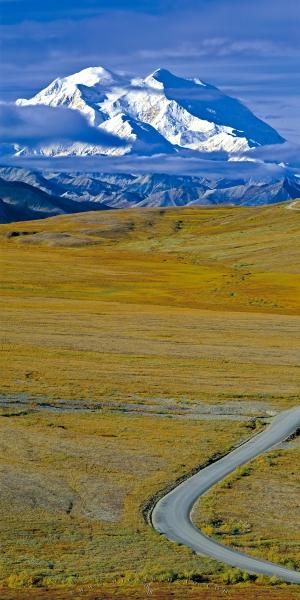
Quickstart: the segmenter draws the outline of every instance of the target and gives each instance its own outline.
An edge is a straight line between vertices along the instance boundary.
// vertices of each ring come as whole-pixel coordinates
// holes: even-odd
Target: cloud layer
[[[150,157],[137,157],[130,155],[119,157],[106,157],[102,156],[84,157],[69,157],[49,158],[45,157],[31,158],[12,158],[0,161],[6,166],[16,166],[33,169],[76,172],[74,171],[89,172],[147,174],[152,173],[186,175],[192,175],[200,177],[237,179],[242,178],[254,181],[270,181],[275,178],[281,178],[288,174],[300,174],[300,161],[291,168],[287,168],[283,165],[275,164],[272,160],[277,160],[278,156],[266,155],[261,157],[261,162],[252,162],[245,160],[234,162],[230,162],[215,158],[200,157],[190,154],[181,153],[176,155],[158,155]],[[285,159],[290,155],[286,150]],[[263,163],[263,158],[271,161]]]
[[[88,122],[79,112],[65,108],[53,108],[45,106],[17,106],[13,104],[8,104],[2,103],[0,106],[0,139],[2,143],[9,144],[19,144],[33,148],[42,144],[65,142],[81,142],[98,146],[113,147],[123,146],[124,142],[118,137],[96,128],[90,126]]]

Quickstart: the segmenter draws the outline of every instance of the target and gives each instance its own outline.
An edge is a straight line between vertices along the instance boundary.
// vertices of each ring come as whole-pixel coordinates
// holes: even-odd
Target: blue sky
[[[29,97],[56,77],[69,74],[87,66],[102,65],[115,70],[144,75],[161,66],[185,76],[197,76],[220,87],[225,91],[241,99],[262,118],[266,120],[290,141],[298,142],[300,131],[299,96],[300,84],[300,1],[294,0],[71,0],[0,0],[1,26],[1,41],[0,99],[7,101],[20,97]]]

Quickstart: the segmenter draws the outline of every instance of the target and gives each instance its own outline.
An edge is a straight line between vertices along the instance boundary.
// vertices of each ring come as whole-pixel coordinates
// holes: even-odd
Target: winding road
[[[193,506],[200,496],[238,467],[290,437],[300,426],[300,407],[279,414],[263,432],[256,435],[221,459],[205,468],[181,483],[157,502],[152,511],[151,518],[153,527],[159,532],[165,535],[171,540],[185,545],[191,548],[196,552],[207,555],[250,573],[277,577],[288,582],[300,584],[300,573],[266,561],[246,555],[220,544],[202,533],[192,522],[192,510]]]

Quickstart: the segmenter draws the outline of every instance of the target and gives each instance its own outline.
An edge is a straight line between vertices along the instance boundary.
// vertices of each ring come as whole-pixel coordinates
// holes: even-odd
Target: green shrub
[[[21,588],[28,588],[41,585],[43,578],[43,574],[37,574],[31,573],[25,570],[17,574],[11,574],[7,579],[7,583],[8,587],[12,589]]]
[[[248,573],[240,570],[238,569],[233,568],[224,572],[223,579],[224,583],[228,585],[230,584],[234,584],[250,580],[250,577]]]

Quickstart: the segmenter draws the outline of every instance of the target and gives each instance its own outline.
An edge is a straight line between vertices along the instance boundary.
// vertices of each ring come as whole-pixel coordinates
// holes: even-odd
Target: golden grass
[[[246,315],[242,313],[224,313],[133,305],[51,300],[40,301],[11,301],[3,306],[1,310],[2,390],[63,399],[83,399],[88,402],[125,403],[131,400],[152,403],[158,399],[184,399],[189,402],[203,400],[213,402],[244,397],[273,406],[293,405],[299,389],[299,371],[297,365],[298,339],[296,318],[273,315]]]
[[[300,446],[294,443],[264,454],[245,466],[240,468],[218,485],[199,502],[195,511],[196,522],[208,533],[214,535],[223,543],[236,547],[240,550],[295,569],[300,570],[300,548],[299,529],[298,525],[300,521],[300,484],[298,476],[300,465]]]
[[[19,223],[13,226],[14,231],[36,231],[37,235],[5,240],[5,233],[12,230],[12,224],[1,226],[3,255],[2,260],[4,293],[16,295],[21,291],[22,295],[78,298],[136,303],[169,305],[189,307],[283,313],[295,313],[299,308],[298,294],[300,287],[298,275],[300,262],[298,215],[281,205],[264,208],[243,208],[151,210],[90,213],[50,219],[28,224]],[[181,222],[181,230],[176,230],[177,222]]]
[[[116,583],[120,586],[133,582],[164,581],[173,576],[189,579],[193,575],[212,575],[219,570],[214,561],[194,556],[188,549],[179,547],[153,531],[143,519],[142,506],[147,498],[178,477],[217,453],[229,449],[234,442],[249,434],[249,430],[240,422],[220,421],[185,421],[180,419],[121,415],[99,412],[91,414],[63,414],[37,413],[20,416],[1,417],[0,422],[0,490],[0,531],[2,555],[0,576],[2,583],[10,587],[96,585],[106,582]]]
[[[113,598],[120,600],[146,600],[150,597],[154,600],[220,600],[226,598],[230,600],[287,600],[299,600],[299,590],[291,587],[268,587],[263,584],[251,588],[247,585],[240,584],[233,587],[224,587],[224,585],[199,585],[186,582],[178,582],[170,584],[160,584],[154,583],[150,586],[146,585],[100,586],[91,586],[67,589],[38,590],[34,589],[19,591],[15,589],[10,591],[6,589],[0,590],[2,594],[1,600],[99,600],[109,600]]]
[[[4,486],[1,533],[4,550],[2,577],[6,587],[1,597],[18,599],[17,586],[44,585],[41,597],[46,598],[46,586],[66,585],[81,597],[95,597],[94,591],[79,591],[78,585],[92,585],[100,598],[102,582],[116,586],[115,597],[140,597],[140,582],[163,580],[154,585],[153,597],[186,598],[220,597],[221,589],[204,590],[201,584],[165,583],[167,577],[200,575],[222,580],[224,568],[213,561],[198,557],[158,536],[142,520],[141,507],[147,498],[177,477],[216,453],[222,452],[246,432],[241,422],[174,418],[201,403],[226,406],[228,412],[265,414],[270,410],[293,406],[299,401],[299,277],[300,255],[298,214],[282,205],[262,208],[199,208],[117,211],[92,213],[0,226],[1,315],[0,326],[1,362],[1,390],[4,395],[14,394],[30,404],[64,401],[101,406],[103,410],[92,414],[60,414],[40,413],[0,418],[2,437],[1,475]],[[255,585],[255,597],[283,598],[286,588],[269,590],[259,581]],[[240,583],[228,598],[252,598]],[[37,232],[30,236],[6,237],[11,230]],[[145,410],[153,410],[156,416],[143,416]],[[253,541],[257,540],[256,526],[253,522]],[[283,489],[279,475],[274,485]],[[288,464],[279,464],[280,475]],[[129,413],[133,410],[140,410],[140,417]]]
[[[14,225],[13,230],[39,231],[38,235],[7,239],[6,234],[13,229],[11,224],[0,227],[2,300],[0,329],[3,361],[2,390],[64,398],[81,398],[91,401],[125,401],[134,397],[144,402],[156,397],[216,401],[246,395],[250,400],[259,396],[270,405],[286,406],[294,404],[300,385],[297,355],[299,351],[298,316],[300,284],[297,272],[300,262],[296,213],[282,206],[250,209],[239,208],[126,211],[82,214]],[[69,246],[60,246],[62,232],[70,235]],[[182,229],[175,230],[180,219]]]

